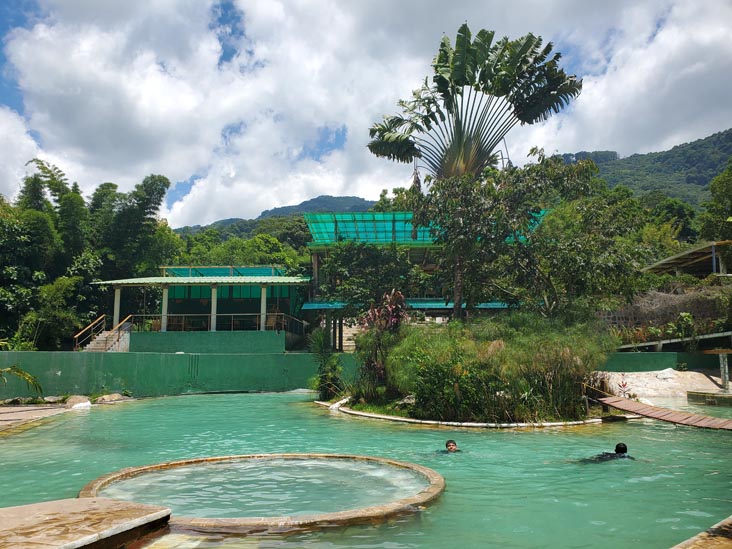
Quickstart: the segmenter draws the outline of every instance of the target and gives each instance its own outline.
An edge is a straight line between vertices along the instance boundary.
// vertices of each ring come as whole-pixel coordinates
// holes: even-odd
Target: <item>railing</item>
[[[133,315],[128,315],[128,316],[111,329],[104,339],[104,352],[109,351],[113,349],[117,351],[121,351],[121,345],[124,336],[129,334],[132,329],[132,323]],[[127,345],[129,345],[129,340],[127,340]]]
[[[258,313],[247,313],[245,314],[219,314],[215,315],[216,325],[216,331],[260,331],[262,316]],[[167,314],[167,331],[171,332],[180,331],[210,331],[213,314]],[[301,320],[283,313],[267,313],[264,327],[264,331],[283,331],[300,336],[305,334],[305,323]],[[139,315],[131,315],[132,330],[142,332],[158,332],[162,330],[162,315],[156,314],[143,314]]]
[[[106,315],[102,315],[88,325],[79,332],[73,336],[74,340],[74,350],[77,351],[86,344],[98,336],[97,335],[104,331],[106,324]]]

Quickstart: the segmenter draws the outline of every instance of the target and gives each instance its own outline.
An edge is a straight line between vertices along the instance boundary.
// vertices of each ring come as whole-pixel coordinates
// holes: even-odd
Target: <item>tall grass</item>
[[[401,393],[415,395],[413,415],[420,418],[450,421],[524,422],[579,419],[584,416],[581,382],[606,359],[606,354],[615,348],[616,342],[608,332],[592,322],[568,324],[525,313],[515,313],[466,325],[456,323],[443,327],[410,327],[401,342],[390,351],[386,364],[386,376]]]

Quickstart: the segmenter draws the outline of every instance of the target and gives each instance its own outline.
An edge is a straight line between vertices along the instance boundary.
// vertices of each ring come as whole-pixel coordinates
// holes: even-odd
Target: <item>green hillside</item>
[[[281,207],[263,211],[256,219],[250,219],[230,218],[218,221],[206,226],[197,225],[178,228],[173,231],[181,235],[194,234],[200,231],[210,228],[217,230],[226,237],[233,236],[247,238],[254,234],[261,221],[267,219],[275,217],[287,217],[306,213],[329,212],[364,212],[374,205],[375,201],[369,201],[362,198],[353,196],[338,197],[322,195],[296,205]]]
[[[728,161],[732,156],[732,128],[705,138],[676,146],[667,151],[644,154],[635,154],[622,159],[613,151],[585,151],[563,155],[567,161],[589,158],[596,162],[600,171],[600,176],[608,182],[611,187],[620,184],[630,188],[638,194],[644,194],[651,191],[660,191],[669,196],[680,199],[696,207],[710,198],[708,185],[711,180],[725,169]]]

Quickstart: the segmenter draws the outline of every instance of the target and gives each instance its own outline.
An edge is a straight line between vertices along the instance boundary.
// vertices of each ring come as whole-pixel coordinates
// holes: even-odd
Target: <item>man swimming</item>
[[[458,448],[457,444],[454,440],[450,439],[451,440],[447,440],[445,445],[448,453],[458,452],[460,451]]]
[[[584,463],[601,462],[617,459],[629,459],[633,460],[636,459],[626,453],[628,450],[626,444],[622,443],[616,444],[614,452],[603,452],[592,457],[581,460],[580,461]]]

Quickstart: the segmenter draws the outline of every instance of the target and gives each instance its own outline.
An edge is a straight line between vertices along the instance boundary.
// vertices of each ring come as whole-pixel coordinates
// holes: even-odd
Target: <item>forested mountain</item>
[[[179,235],[191,235],[208,228],[216,229],[224,236],[246,237],[254,233],[261,220],[274,217],[287,217],[305,213],[324,212],[365,212],[374,205],[375,201],[369,201],[359,197],[351,196],[338,197],[322,195],[296,205],[280,207],[263,211],[255,220],[249,220],[237,218],[231,218],[217,221],[207,226],[198,225],[181,227],[174,230]]]
[[[732,128],[705,138],[676,146],[667,151],[644,154],[635,154],[622,159],[613,151],[582,151],[572,154],[564,154],[565,161],[591,159],[598,165],[601,177],[606,180],[611,187],[621,184],[633,190],[637,194],[644,194],[653,191],[660,191],[672,198],[677,198],[694,206],[698,206],[710,198],[709,183],[716,176],[725,170],[728,161],[732,156]]]
[[[351,196],[337,197],[325,195],[321,195],[313,199],[308,200],[294,206],[286,206],[263,211],[257,219],[278,216],[286,216],[305,213],[330,212],[364,212],[374,205],[375,201],[369,201],[359,197]]]

